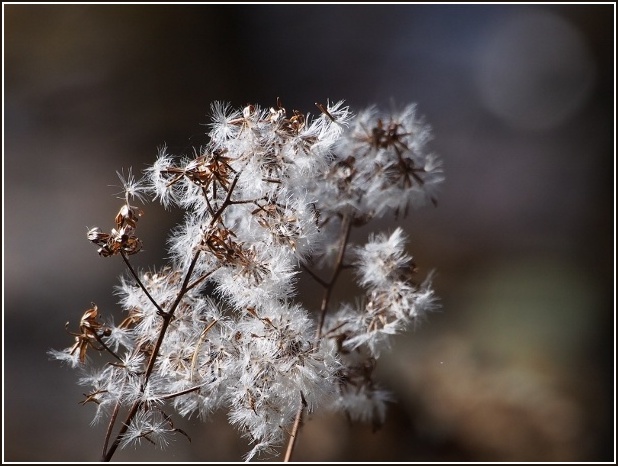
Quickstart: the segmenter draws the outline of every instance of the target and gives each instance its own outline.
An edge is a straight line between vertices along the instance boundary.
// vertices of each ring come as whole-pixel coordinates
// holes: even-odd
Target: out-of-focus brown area
[[[317,113],[314,102],[345,99],[352,108],[415,102],[434,129],[433,149],[443,157],[446,179],[438,204],[413,212],[403,222],[422,275],[436,268],[434,286],[443,306],[413,331],[395,338],[391,351],[379,360],[378,379],[395,397],[384,426],[374,433],[369,425],[349,425],[343,417],[316,413],[307,418],[294,456],[301,461],[612,461],[614,457],[614,168],[614,5],[402,5],[298,6],[128,5],[10,5],[4,5],[4,274],[3,331],[4,459],[8,461],[97,461],[100,455],[106,426],[90,426],[94,407],[78,405],[85,388],[76,385],[78,374],[48,359],[46,350],[68,347],[72,340],[63,330],[66,320],[74,326],[93,300],[102,313],[122,318],[112,291],[124,269],[120,260],[99,258],[86,239],[87,227],[109,228],[119,205],[116,170],[140,170],[154,161],[158,146],[167,145],[171,153],[188,154],[205,142],[210,102],[275,104],[278,96],[286,108]],[[248,449],[245,442],[219,412],[209,422],[174,419],[193,439],[178,438],[162,452],[147,444],[119,452],[114,460],[167,461],[237,461]],[[166,234],[181,216],[149,204],[140,225],[144,249],[134,260],[142,268],[163,264]],[[393,229],[392,219],[369,226],[376,230]],[[357,232],[354,240],[364,240],[370,228]],[[342,289],[336,299],[351,298]]]

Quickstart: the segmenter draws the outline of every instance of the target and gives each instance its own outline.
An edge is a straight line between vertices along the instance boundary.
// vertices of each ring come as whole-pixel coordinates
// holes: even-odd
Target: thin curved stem
[[[337,257],[333,269],[333,273],[331,279],[326,284],[320,310],[320,314],[318,326],[316,332],[316,340],[319,340],[322,334],[322,330],[328,308],[328,306],[334,285],[343,267],[343,262],[352,226],[352,218],[350,214],[345,214],[342,219],[341,232],[341,241]]]
[[[304,412],[307,406],[307,404],[302,391],[300,392],[301,398],[301,402],[298,409],[288,443],[286,451],[283,462],[289,462],[290,460],[297,441],[298,433],[302,424]]]
[[[119,398],[115,403],[114,409],[107,428],[102,453],[102,457],[105,458],[106,453],[109,442],[114,424],[119,412],[121,403]],[[123,389],[125,383],[123,382]]]
[[[135,280],[140,287],[151,302],[155,307],[161,316],[166,313],[163,310],[150,294],[149,292],[133,268],[125,252],[121,250],[121,256]]]

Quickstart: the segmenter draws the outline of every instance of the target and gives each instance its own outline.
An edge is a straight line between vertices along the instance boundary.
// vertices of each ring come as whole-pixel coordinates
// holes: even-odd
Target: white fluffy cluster
[[[87,350],[107,351],[115,361],[86,374],[79,382],[92,388],[86,399],[97,403],[97,417],[109,414],[121,405],[130,411],[128,427],[119,436],[120,446],[144,440],[165,446],[169,434],[178,432],[165,410],[171,405],[180,415],[206,417],[214,410],[227,409],[231,423],[238,426],[254,444],[246,459],[282,444],[299,410],[334,409],[346,412],[353,419],[382,422],[389,395],[375,384],[370,374],[389,336],[406,329],[408,324],[437,306],[429,282],[418,286],[412,279],[414,264],[406,252],[403,230],[371,237],[365,246],[352,246],[349,240],[350,229],[393,211],[398,214],[433,199],[442,175],[437,157],[425,151],[430,129],[415,116],[414,105],[395,115],[383,115],[373,108],[354,116],[341,102],[323,107],[316,119],[295,111],[291,116],[280,105],[266,110],[252,104],[238,111],[219,103],[214,104],[209,144],[191,157],[177,158],[163,149],[142,180],[127,182],[126,216],[116,217],[117,227],[129,224],[134,234],[138,215],[128,198],[149,195],[166,206],[185,210],[185,220],[169,236],[169,265],[155,272],[131,273],[118,287],[121,305],[129,313],[120,325],[99,322],[96,306],[83,316],[74,346],[51,354],[75,366],[88,367]],[[329,302],[339,271],[346,266],[354,266],[359,285],[367,292],[355,306]],[[325,295],[321,310],[311,310],[296,302],[295,279],[302,270],[313,276]],[[96,244],[104,244],[106,256],[120,254],[128,264],[126,238],[108,236],[97,229]],[[140,244],[135,236],[128,245]],[[322,272],[334,278],[320,278]],[[317,269],[316,263],[331,270]]]

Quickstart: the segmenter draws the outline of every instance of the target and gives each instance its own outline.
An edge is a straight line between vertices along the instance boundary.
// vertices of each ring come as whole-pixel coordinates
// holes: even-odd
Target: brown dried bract
[[[98,307],[92,302],[93,307],[84,312],[80,321],[79,330],[80,333],[67,332],[75,337],[75,342],[68,352],[72,355],[79,350],[79,360],[82,365],[85,361],[88,348],[91,347],[100,352],[105,348],[96,345],[102,336],[109,336],[112,330],[97,320],[98,314]],[[67,321],[66,327],[69,326]]]

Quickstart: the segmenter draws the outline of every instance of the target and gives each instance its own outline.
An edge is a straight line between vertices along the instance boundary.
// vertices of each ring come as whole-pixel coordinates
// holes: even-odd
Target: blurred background
[[[90,426],[95,407],[78,405],[85,388],[76,384],[78,373],[50,360],[45,352],[73,344],[63,327],[68,320],[73,328],[93,300],[105,314],[121,315],[112,291],[124,269],[119,258],[101,259],[85,236],[88,226],[108,228],[119,207],[117,171],[131,167],[138,173],[155,159],[157,148],[165,144],[173,154],[187,154],[205,142],[210,103],[219,99],[239,107],[251,102],[271,107],[279,96],[287,110],[317,113],[314,102],[345,99],[354,111],[375,103],[384,108],[414,102],[433,128],[432,149],[443,157],[446,179],[437,205],[412,212],[402,223],[410,238],[409,249],[424,275],[435,268],[434,286],[443,306],[416,329],[395,339],[391,353],[380,358],[377,379],[395,397],[383,428],[373,433],[370,425],[349,425],[343,417],[314,413],[304,425],[294,458],[299,461],[615,461],[614,322],[615,300],[614,5],[231,5],[4,5],[4,134],[3,451],[5,461],[98,461],[106,426]],[[208,423],[174,418],[193,440],[179,436],[163,453],[148,444],[118,452],[115,461],[239,461],[249,447],[219,412]],[[140,225],[146,250],[134,259],[139,268],[163,264],[166,234],[181,216],[149,204]],[[393,220],[371,224],[372,230],[392,230]],[[370,229],[356,232],[354,240],[364,241]]]

